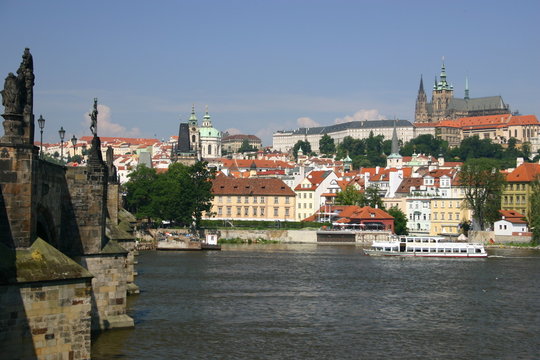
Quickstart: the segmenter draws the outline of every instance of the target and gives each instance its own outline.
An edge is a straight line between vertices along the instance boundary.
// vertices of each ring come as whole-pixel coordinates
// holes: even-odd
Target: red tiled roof
[[[322,212],[326,212],[337,213],[337,217],[340,218],[335,222],[347,223],[353,220],[357,221],[370,219],[377,220],[390,220],[395,219],[385,211],[381,209],[375,208],[368,206],[361,207],[354,205],[336,205],[332,206],[323,206],[313,215],[301,221],[314,221],[318,218],[318,214]]]
[[[540,176],[540,164],[534,163],[524,163],[519,166],[513,171],[507,175],[506,180],[509,182],[530,182],[534,180],[536,176]]]
[[[264,169],[280,169],[293,168],[294,166],[286,162],[278,160],[270,160],[248,159],[228,159],[224,158],[219,160],[224,168],[229,168],[233,167],[242,168],[250,168],[253,163],[256,167],[258,169],[266,168]]]
[[[465,117],[455,120],[443,120],[438,122],[435,126],[438,127],[449,127],[460,128],[468,130],[494,128],[501,128],[510,126],[533,125],[540,125],[535,115],[519,115],[504,114],[500,115],[491,115],[487,116]]]
[[[233,178],[219,175],[212,182],[212,193],[215,195],[224,195],[243,196],[247,195],[288,196],[294,196],[295,194],[282,180],[275,178]]]
[[[159,142],[159,139],[135,138],[113,137],[106,137],[100,136],[100,139],[102,143],[123,143],[138,144],[153,145]],[[93,136],[84,136],[79,140],[91,143]]]
[[[423,185],[423,178],[419,177],[417,178],[407,177],[409,178],[404,178],[401,183],[398,187],[396,191],[398,193],[408,193],[410,192],[410,188],[414,186],[414,187],[418,188],[419,186]]]

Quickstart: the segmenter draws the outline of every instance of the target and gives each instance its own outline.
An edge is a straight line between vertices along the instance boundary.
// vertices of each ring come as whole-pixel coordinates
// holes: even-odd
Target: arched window
[[[192,135],[192,143],[195,143],[196,141],[196,136],[194,135]]]
[[[208,155],[211,155],[212,154],[212,150],[211,145],[208,145]]]

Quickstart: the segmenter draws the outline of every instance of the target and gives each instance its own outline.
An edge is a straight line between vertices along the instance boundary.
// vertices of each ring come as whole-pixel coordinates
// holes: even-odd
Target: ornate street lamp
[[[41,138],[40,139],[40,158],[43,158],[42,146],[43,134],[43,129],[45,124],[45,120],[42,116],[41,113],[40,116],[38,120],[38,126],[39,124]]]
[[[72,138],[71,137],[71,141],[73,148],[73,156],[75,156],[76,152],[75,145],[76,147],[77,141],[79,139],[77,139],[74,134]]]
[[[62,126],[61,128],[58,132],[60,137],[61,143],[61,161],[63,164],[63,145],[65,133],[65,131]]]

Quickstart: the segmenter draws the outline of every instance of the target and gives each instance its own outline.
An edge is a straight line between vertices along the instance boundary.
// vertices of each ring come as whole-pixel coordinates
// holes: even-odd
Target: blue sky
[[[271,145],[271,134],[277,130],[335,123],[355,119],[397,118],[413,120],[415,101],[421,73],[428,93],[435,77],[440,72],[441,58],[445,57],[448,79],[454,86],[456,97],[463,97],[465,77],[469,77],[470,97],[501,95],[511,108],[525,114],[540,115],[540,32],[536,24],[540,8],[540,1],[355,1],[281,0],[263,1],[22,1],[1,0],[0,5],[0,74],[4,77],[18,69],[24,48],[29,47],[33,55],[36,77],[34,113],[46,117],[44,141],[57,142],[60,125],[78,137],[90,134],[86,117],[96,96],[101,104],[98,129],[101,136],[129,136],[166,138],[177,133],[180,121],[187,121],[193,102],[200,120],[204,114],[204,106],[208,105],[214,126],[223,131],[259,135],[265,145]]]

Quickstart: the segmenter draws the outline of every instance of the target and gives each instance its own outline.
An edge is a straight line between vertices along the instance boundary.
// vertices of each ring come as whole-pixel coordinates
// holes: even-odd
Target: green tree
[[[126,206],[129,211],[136,215],[137,218],[149,218],[153,217],[152,200],[154,185],[157,179],[157,174],[154,168],[148,168],[143,164],[138,166],[135,170],[128,175],[129,181],[125,184],[126,194]]]
[[[369,187],[363,192],[356,190],[353,185],[348,185],[345,190],[337,194],[336,199],[336,204],[341,205],[356,205],[362,207],[366,206],[370,206],[374,208],[379,208],[384,209],[384,205],[381,197],[377,188],[378,187]]]
[[[537,176],[531,184],[531,194],[529,198],[529,207],[528,222],[533,234],[531,242],[531,245],[536,246],[540,243],[540,211],[537,210],[540,209],[540,176]]]
[[[363,200],[363,194],[359,191],[352,185],[348,185],[345,190],[342,191],[337,194],[336,199],[336,204],[341,205],[356,205],[360,204]]]
[[[194,226],[199,227],[203,213],[210,211],[212,198],[211,187],[211,180],[215,175],[215,169],[208,169],[206,162],[198,162],[190,166],[179,163],[172,164],[166,173],[156,174],[155,170],[142,165],[129,175],[130,180],[125,184],[127,208],[139,218],[145,218],[157,220],[171,220],[182,226]]]
[[[332,139],[328,134],[324,134],[321,138],[319,142],[319,150],[321,154],[330,155],[335,153],[336,152],[336,148],[333,137]]]
[[[363,196],[363,201],[360,206],[369,206],[373,208],[376,208],[385,209],[385,207],[380,194],[378,187],[374,186],[369,186],[369,187],[365,189]]]
[[[308,155],[312,153],[312,151],[310,143],[308,141],[304,141],[300,140],[293,146],[293,155],[296,160],[298,157],[298,150],[301,148],[304,155]]]
[[[215,178],[215,168],[208,168],[207,163],[205,162],[198,162],[190,167],[189,176],[189,181],[192,185],[191,194],[193,204],[192,213],[192,217],[194,221],[194,225],[198,228],[200,227],[201,220],[203,212],[209,212],[211,208],[213,196],[211,191],[212,185],[211,180]]]
[[[476,158],[488,158],[501,159],[503,156],[503,150],[501,145],[492,143],[491,139],[488,138],[480,140],[480,139],[477,135],[470,137],[466,138],[461,142],[458,153],[461,160],[465,161],[469,159]]]
[[[397,207],[393,206],[387,211],[390,215],[394,217],[394,231],[396,235],[408,235],[407,222],[408,221],[405,213]]]
[[[239,149],[238,150],[239,153],[242,153],[256,151],[257,149],[249,144],[249,143],[248,139],[244,139]]]
[[[448,143],[441,139],[430,134],[424,134],[415,138],[404,144],[400,151],[401,155],[406,156],[411,156],[414,152],[418,153],[429,154],[436,156],[440,154],[446,156],[448,152]]]
[[[500,209],[502,189],[505,182],[504,177],[500,171],[498,162],[491,159],[471,159],[464,163],[459,176],[459,180],[464,189],[465,196],[464,205],[473,212],[473,229],[478,230],[483,230],[499,218],[498,211]]]

